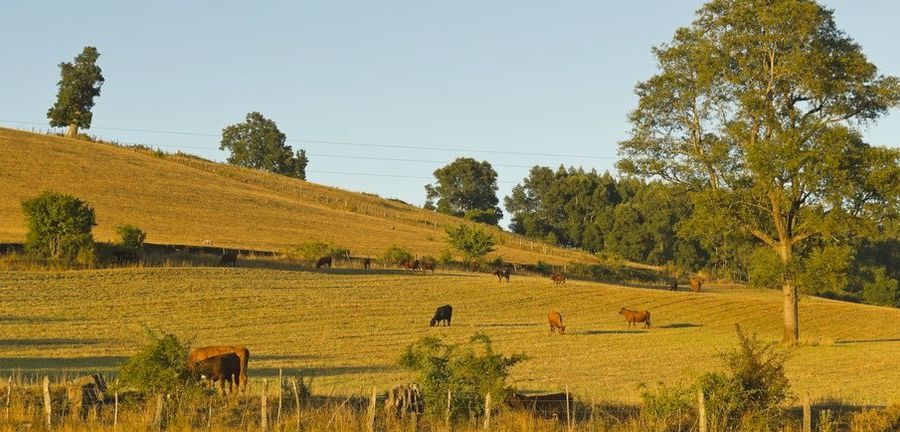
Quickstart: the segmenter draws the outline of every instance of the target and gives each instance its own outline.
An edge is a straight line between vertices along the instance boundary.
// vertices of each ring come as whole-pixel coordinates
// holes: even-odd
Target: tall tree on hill
[[[79,128],[86,129],[90,128],[95,97],[100,95],[101,87],[104,82],[101,68],[95,64],[100,54],[95,47],[88,46],[83,49],[82,53],[75,57],[74,63],[64,62],[59,64],[61,75],[58,85],[57,101],[48,111],[47,116],[52,127],[68,127],[67,136],[71,138],[76,137]]]
[[[458,158],[453,162],[435,171],[434,175],[437,181],[436,185],[425,185],[427,197],[426,207],[434,207],[439,212],[464,217],[471,220],[496,226],[502,216],[502,212],[498,206],[499,200],[496,194],[497,190],[497,173],[487,161],[479,162],[471,158]]]
[[[246,115],[245,122],[229,126],[223,129],[220,149],[232,152],[227,161],[232,164],[244,167],[263,170],[302,179],[306,179],[306,168],[308,161],[305,151],[301,149],[295,154],[292,148],[286,144],[286,136],[278,128],[275,122],[266,118],[258,112],[251,112]]]
[[[868,146],[857,133],[860,125],[878,118],[900,102],[900,80],[880,75],[856,43],[834,25],[833,12],[810,0],[711,0],[699,10],[692,26],[678,29],[670,43],[654,49],[660,72],[637,86],[638,106],[629,117],[633,127],[630,139],[619,144],[624,158],[618,165],[624,172],[659,177],[687,186],[696,202],[693,217],[716,221],[728,221],[733,228],[743,230],[776,253],[783,268],[781,282],[784,301],[784,344],[796,344],[799,338],[798,293],[795,281],[797,250],[812,238],[825,239],[878,223],[884,212],[899,209],[896,183],[900,180],[900,151]]]

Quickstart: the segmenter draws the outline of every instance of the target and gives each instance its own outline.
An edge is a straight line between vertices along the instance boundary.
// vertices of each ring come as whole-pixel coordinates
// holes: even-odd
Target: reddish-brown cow
[[[632,310],[624,308],[620,308],[619,314],[623,315],[630,328],[634,324],[642,322],[645,323],[645,328],[649,328],[651,326],[650,317],[651,315],[649,311],[645,310]]]
[[[565,326],[563,325],[562,318],[561,314],[555,310],[551,310],[548,314],[548,318],[550,329],[552,334],[555,330],[560,334],[564,334],[565,330]]]

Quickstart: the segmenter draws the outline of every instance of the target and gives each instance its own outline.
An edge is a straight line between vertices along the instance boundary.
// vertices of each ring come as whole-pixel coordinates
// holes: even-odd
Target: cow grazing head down
[[[560,334],[564,334],[566,328],[563,324],[561,314],[555,310],[551,310],[548,314],[548,318],[550,329],[552,334],[555,330]]]
[[[430,322],[430,326],[435,326],[441,323],[441,322],[445,322],[447,326],[451,325],[453,309],[451,305],[444,305],[437,308],[435,313],[433,317]]]
[[[241,377],[242,361],[234,352],[229,353],[212,356],[196,362],[189,364],[190,370],[195,379],[204,379],[209,380],[210,384],[214,382],[219,382],[219,386],[222,393],[226,393],[225,387],[225,383],[228,382],[228,391],[234,394],[235,388],[241,389]]]

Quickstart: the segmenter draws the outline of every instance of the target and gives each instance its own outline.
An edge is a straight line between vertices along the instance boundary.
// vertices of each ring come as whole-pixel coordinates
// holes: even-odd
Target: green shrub
[[[490,393],[493,400],[498,401],[503,400],[509,391],[506,382],[510,368],[527,358],[521,355],[504,356],[493,351],[490,339],[485,334],[476,334],[465,344],[449,344],[432,337],[423,338],[407,347],[400,360],[400,365],[419,374],[419,384],[422,390],[427,410],[433,415],[442,417],[446,409],[448,389],[451,395],[451,417],[479,415],[483,409],[483,400],[485,395]]]
[[[85,256],[79,256],[79,252],[83,249],[91,248],[93,241],[91,230],[96,224],[94,210],[82,200],[72,196],[48,191],[43,193],[37,197],[23,202],[22,207],[28,230],[26,237],[26,250],[41,258],[64,259],[70,260],[78,258],[81,262]],[[93,253],[84,252],[83,255],[93,255]]]
[[[702,376],[699,383],[707,401],[707,413],[712,430],[776,431],[784,417],[784,404],[789,396],[789,383],[784,372],[785,352],[776,351],[774,343],[763,343],[755,336],[746,336],[737,325],[736,330],[739,341],[738,348],[734,351],[723,354],[722,358],[728,373],[710,373]]]
[[[328,256],[338,259],[347,259],[350,255],[350,250],[345,248],[318,241],[304,243],[282,251],[282,254],[288,258],[308,263],[314,263],[320,258]]]
[[[900,287],[898,287],[898,281],[887,276],[884,267],[870,267],[865,269],[864,273],[868,274],[868,281],[863,283],[861,296],[866,303],[885,306],[900,306]]]
[[[122,385],[136,389],[146,394],[177,394],[190,385],[190,378],[187,367],[187,358],[189,350],[189,343],[181,340],[173,334],[166,334],[160,337],[150,332],[150,342],[142,348],[140,352],[131,357],[120,367],[118,375]]]
[[[537,272],[541,274],[549,274],[553,272],[554,270],[552,266],[551,265],[540,260],[538,260],[535,267],[536,271]]]
[[[661,432],[674,432],[689,431],[696,420],[696,413],[695,402],[696,392],[694,388],[675,385],[671,386],[660,384],[653,391],[645,390],[641,392],[642,404],[642,413],[652,426],[654,431]]]
[[[407,249],[397,246],[392,246],[387,248],[383,254],[381,260],[386,265],[397,265],[403,262],[413,258],[412,252]]]
[[[446,266],[452,263],[454,258],[450,250],[448,249],[444,249],[441,254],[439,258],[439,262],[445,266]]]
[[[446,241],[449,246],[461,252],[465,257],[467,263],[475,261],[481,261],[485,255],[493,251],[496,240],[493,236],[480,227],[476,226],[470,227],[462,224],[454,228],[446,228],[447,237]]]
[[[130,225],[122,225],[115,228],[120,237],[120,242],[119,246],[121,249],[139,254],[143,252],[144,244],[146,237],[146,233],[138,227]]]
[[[471,209],[464,213],[463,217],[468,220],[489,225],[497,225],[501,216],[496,209],[489,209],[485,210],[481,209]]]
[[[773,289],[781,287],[783,279],[783,266],[780,259],[770,247],[757,247],[750,256],[747,264],[748,277],[750,285],[759,288],[768,288]]]

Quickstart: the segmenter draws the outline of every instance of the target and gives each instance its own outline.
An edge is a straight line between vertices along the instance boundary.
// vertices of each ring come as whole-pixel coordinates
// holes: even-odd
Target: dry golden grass
[[[373,273],[339,269],[323,272],[245,268],[150,268],[59,272],[0,272],[0,371],[18,368],[44,372],[112,370],[141,344],[144,326],[193,338],[196,344],[245,343],[251,348],[251,377],[275,376],[281,367],[287,375],[314,376],[314,391],[329,394],[366,394],[373,384],[383,389],[413,378],[396,364],[403,347],[426,334],[460,341],[479,331],[488,334],[502,352],[528,354],[531,359],[513,369],[512,384],[526,391],[558,391],[566,386],[583,399],[637,402],[640,384],[691,382],[699,374],[720,368],[717,353],[735,346],[734,324],[774,341],[780,336],[781,297],[778,292],[714,286],[712,292],[696,294],[572,281],[557,289],[545,278],[514,275],[511,284],[498,284],[495,278],[485,274],[441,273],[433,276],[385,270]],[[900,310],[805,297],[801,303],[802,346],[791,351],[786,370],[796,393],[866,405],[900,402]],[[617,311],[623,306],[652,310],[653,329],[628,329]],[[454,306],[453,326],[429,328],[427,323],[436,306],[448,303]],[[545,317],[550,308],[561,310],[568,334],[551,336]]]
[[[126,224],[138,225],[148,233],[147,242],[176,244],[203,245],[210,240],[214,246],[276,250],[311,241],[323,241],[349,248],[354,255],[378,256],[390,245],[406,246],[416,254],[438,256],[445,249],[444,228],[460,223],[460,219],[427,211],[401,203],[262,172],[175,155],[157,156],[150,152],[0,128],[0,232],[0,242],[22,242],[26,233],[20,203],[46,189],[72,194],[87,201],[96,210],[98,226],[93,230],[98,240],[115,240],[115,226]],[[511,262],[534,263],[538,260],[558,264],[591,260],[587,254],[551,247],[493,229],[500,242],[496,254]]]

